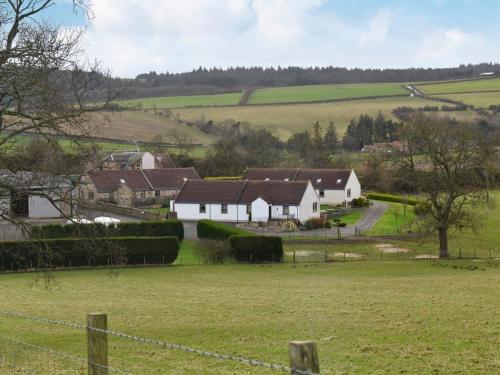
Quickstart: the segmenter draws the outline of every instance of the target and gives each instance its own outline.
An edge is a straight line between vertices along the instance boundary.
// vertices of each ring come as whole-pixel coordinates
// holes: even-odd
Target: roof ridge
[[[152,183],[150,181],[142,169],[143,168],[138,168],[138,169],[141,173],[144,178],[151,189],[152,190],[154,190]]]
[[[294,173],[293,180],[295,181],[301,169],[302,168],[296,168],[295,175]]]
[[[248,180],[244,180],[244,183],[236,199],[236,204],[239,204],[241,199],[241,197],[243,193],[247,186],[248,182]]]

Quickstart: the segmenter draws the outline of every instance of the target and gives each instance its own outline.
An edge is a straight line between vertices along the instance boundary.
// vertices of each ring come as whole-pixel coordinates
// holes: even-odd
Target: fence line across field
[[[107,366],[107,335],[131,340],[135,342],[157,346],[167,349],[176,350],[216,359],[236,362],[248,365],[286,372],[299,375],[315,375],[319,374],[319,362],[317,358],[316,344],[312,342],[290,342],[290,354],[291,366],[276,364],[235,355],[229,355],[193,348],[183,345],[167,342],[157,339],[146,338],[104,328],[101,328],[83,324],[34,316],[12,311],[0,311],[0,316],[27,320],[52,325],[56,325],[79,330],[86,330],[88,334],[89,348],[91,340],[96,340],[96,334],[100,334],[97,339],[102,336],[106,337],[106,364],[102,365],[78,356],[57,351],[32,344],[25,343],[17,340],[0,335],[0,338],[2,338],[28,346],[69,359],[77,360],[88,364],[89,368],[94,367],[101,368],[124,374],[131,374],[128,372],[124,371]],[[304,366],[304,360],[312,361],[312,369],[317,368],[316,372],[305,368],[298,368]],[[107,316],[104,314],[89,314],[88,317],[96,315]],[[299,361],[299,366],[295,367],[293,361]],[[297,356],[297,352],[303,353]]]

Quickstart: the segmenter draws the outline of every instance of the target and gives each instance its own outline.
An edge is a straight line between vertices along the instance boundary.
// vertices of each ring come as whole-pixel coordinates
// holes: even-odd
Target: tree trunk
[[[439,252],[440,250],[439,257],[441,258],[445,258],[449,257],[448,248],[448,241],[447,234],[448,228],[444,226],[443,227],[439,227]]]

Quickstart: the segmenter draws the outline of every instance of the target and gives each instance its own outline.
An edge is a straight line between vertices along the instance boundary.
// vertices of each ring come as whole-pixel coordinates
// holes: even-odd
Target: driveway
[[[183,221],[184,229],[184,238],[188,240],[198,240],[197,229],[197,222],[195,221]]]

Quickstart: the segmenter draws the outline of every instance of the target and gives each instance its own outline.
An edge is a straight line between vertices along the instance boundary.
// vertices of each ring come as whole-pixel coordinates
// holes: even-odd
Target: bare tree
[[[174,144],[175,144],[179,151],[180,155],[189,156],[190,151],[193,147],[193,137],[189,134],[184,131],[181,131],[177,129],[173,129],[168,132],[167,136],[172,139]]]
[[[433,225],[439,234],[439,245],[440,257],[448,257],[448,230],[453,227],[459,229],[473,228],[476,224],[476,212],[485,197],[483,178],[481,174],[484,166],[493,155],[493,143],[491,138],[484,135],[476,125],[457,121],[450,118],[431,117],[423,115],[418,115],[409,119],[402,129],[402,138],[406,144],[405,149],[398,157],[397,162],[401,168],[402,182],[414,187],[424,198],[429,209],[428,215]]]
[[[68,165],[68,148],[76,159],[79,155],[81,161],[95,152],[95,145],[85,137],[94,133],[98,124],[92,114],[106,108],[110,102],[119,92],[107,72],[102,71],[98,63],[82,63],[83,53],[79,45],[83,32],[79,29],[69,30],[53,25],[46,17],[48,9],[55,4],[56,0],[0,0],[0,164],[10,178],[0,178],[0,189],[13,195],[42,195],[58,207],[57,201],[74,198],[74,194],[54,194],[61,183],[61,176],[66,177],[75,188],[79,179],[85,172],[83,167],[75,171],[75,164]],[[44,145],[45,155],[51,159],[38,162],[27,162],[26,135],[34,137]],[[85,0],[73,0],[75,9],[86,14],[88,10]],[[1,208],[0,213],[1,218],[19,222],[10,210]],[[55,174],[61,175],[56,178],[48,177]],[[26,180],[22,184],[19,178]]]

